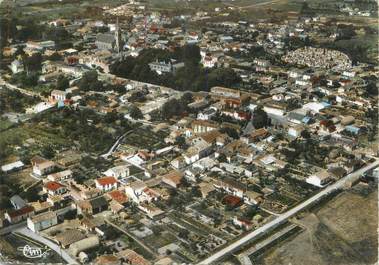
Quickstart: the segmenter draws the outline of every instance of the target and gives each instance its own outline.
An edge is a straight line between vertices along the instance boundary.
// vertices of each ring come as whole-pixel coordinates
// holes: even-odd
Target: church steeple
[[[121,50],[121,32],[119,26],[119,21],[117,17],[117,19],[115,33],[115,49],[119,54]]]

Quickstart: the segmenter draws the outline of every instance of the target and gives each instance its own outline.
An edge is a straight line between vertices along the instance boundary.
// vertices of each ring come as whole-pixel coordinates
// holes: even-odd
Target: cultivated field
[[[376,260],[378,247],[377,234],[378,219],[377,212],[377,188],[359,184],[350,191],[344,192],[320,208],[311,213],[306,215],[303,219],[294,221],[304,228],[303,232],[282,242],[279,246],[275,246],[268,250],[260,256],[256,257],[251,257],[256,264],[274,265],[272,264],[291,264],[295,265],[306,264],[312,265],[341,264],[373,264]]]

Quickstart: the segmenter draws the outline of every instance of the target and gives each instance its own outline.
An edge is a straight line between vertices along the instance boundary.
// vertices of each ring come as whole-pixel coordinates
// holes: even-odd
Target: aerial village
[[[1,198],[1,234],[11,231],[47,244],[67,263],[122,264],[191,264],[199,262],[245,234],[258,229],[295,206],[359,169],[377,160],[377,93],[378,67],[337,49],[318,44],[330,43],[346,34],[368,34],[366,26],[345,24],[328,16],[290,12],[284,21],[230,21],[228,15],[234,8],[222,5],[211,11],[199,11],[193,15],[166,15],[157,11],[149,12],[144,3],[131,2],[117,6],[101,6],[102,18],[73,18],[42,21],[33,26],[46,30],[33,40],[26,29],[29,25],[16,25],[16,34],[2,50],[2,63],[0,85],[1,156],[1,191],[9,200]],[[379,170],[367,171],[366,177],[378,177]],[[343,183],[350,187],[361,179]],[[217,21],[208,22],[209,16],[218,17]],[[190,23],[202,26],[197,28],[185,26]],[[350,11],[350,17],[359,11]]]

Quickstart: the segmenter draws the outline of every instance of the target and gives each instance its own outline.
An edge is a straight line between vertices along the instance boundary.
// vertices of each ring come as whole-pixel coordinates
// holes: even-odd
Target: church
[[[105,50],[114,51],[118,53],[121,52],[122,46],[121,33],[121,29],[120,31],[118,20],[117,21],[116,28],[114,33],[100,33],[97,35],[95,44],[98,49],[101,50]]]

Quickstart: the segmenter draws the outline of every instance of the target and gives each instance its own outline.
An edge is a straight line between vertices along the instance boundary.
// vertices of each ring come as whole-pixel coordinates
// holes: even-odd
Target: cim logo
[[[19,247],[18,250],[22,252],[25,257],[33,259],[36,258],[42,258],[47,256],[48,255],[48,251],[43,252],[41,248],[36,247],[32,247],[28,245],[23,246],[25,247]]]

